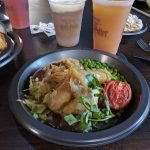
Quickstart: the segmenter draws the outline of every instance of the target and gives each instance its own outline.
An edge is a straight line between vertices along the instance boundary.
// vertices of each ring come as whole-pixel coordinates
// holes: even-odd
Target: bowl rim
[[[33,134],[47,141],[59,144],[70,146],[78,147],[102,145],[114,142],[115,141],[119,140],[125,137],[131,133],[139,127],[146,118],[148,114],[149,110],[149,88],[147,83],[143,76],[133,65],[126,61],[125,62],[117,56],[100,51],[88,49],[84,50],[83,49],[73,50],[65,50],[55,51],[51,53],[47,53],[36,58],[26,63],[17,73],[13,79],[10,87],[9,94],[9,102],[10,108],[13,113],[17,119],[24,127],[25,128]],[[27,70],[30,65],[39,60],[49,56],[50,54],[52,58],[52,56],[57,54],[58,53],[63,53],[66,55],[67,52],[82,52],[80,53],[87,51],[91,53],[91,54],[94,53],[102,55],[106,55],[113,58],[122,63],[134,72],[139,80],[141,84],[142,93],[143,93],[141,97],[144,101],[140,101],[140,103],[136,111],[127,119],[121,123],[114,126],[110,128],[100,131],[85,133],[76,133],[67,131],[63,131],[49,126],[40,122],[32,117],[30,113],[25,111],[23,104],[19,103],[16,101],[20,94],[18,85],[20,84],[22,76]],[[15,91],[17,90],[18,92]]]

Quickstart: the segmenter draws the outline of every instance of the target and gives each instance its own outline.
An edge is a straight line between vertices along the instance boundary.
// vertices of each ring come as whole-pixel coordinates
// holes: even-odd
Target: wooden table
[[[46,142],[38,138],[31,134],[27,131],[16,121],[9,108],[8,101],[8,91],[9,85],[13,77],[18,69],[26,62],[38,56],[52,51],[56,49],[60,49],[56,42],[55,37],[50,37],[48,38],[45,34],[31,35],[29,28],[22,30],[14,30],[15,33],[19,34],[22,39],[24,44],[22,51],[18,57],[16,58],[15,63],[17,67],[9,67],[7,71],[3,75],[0,79],[0,150],[7,149],[14,150],[28,150],[37,149],[42,150],[46,149],[59,150],[59,149],[64,150],[73,150],[78,149],[76,148],[72,148],[54,144]],[[79,148],[78,150],[82,149],[91,150],[146,150],[150,149],[149,145],[150,141],[150,116],[148,116],[144,123],[133,133],[127,137],[117,142],[103,146],[101,146],[90,148]],[[118,50],[125,54],[131,64],[138,68],[141,73],[143,74],[149,85],[150,85],[150,62],[148,62],[134,58],[133,57],[134,54],[147,55],[150,57],[150,54],[145,53],[138,47],[136,43],[136,39],[143,37],[145,40],[150,41],[150,27],[149,27],[148,31],[142,34],[134,36],[123,36],[120,46]],[[92,35],[92,5],[91,0],[88,0],[86,4],[84,14],[81,34],[80,43],[75,48],[93,48]],[[31,24],[38,24],[40,21],[48,23],[51,19],[51,16],[47,0],[30,0],[30,18]],[[150,26],[150,22],[150,18],[148,18],[136,12],[132,12],[139,16],[146,23]],[[5,24],[7,27],[8,25],[6,22]]]

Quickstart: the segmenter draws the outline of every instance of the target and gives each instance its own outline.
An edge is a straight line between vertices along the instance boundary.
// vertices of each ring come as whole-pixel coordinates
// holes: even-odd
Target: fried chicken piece
[[[62,116],[72,113],[73,114],[78,114],[82,111],[84,111],[87,109],[79,102],[81,97],[87,97],[91,98],[89,99],[92,104],[97,104],[97,102],[93,97],[91,93],[92,93],[89,89],[87,84],[85,84],[85,76],[81,76],[83,75],[79,73],[81,72],[77,72],[77,70],[73,68],[70,68],[69,72],[66,77],[66,78],[62,84],[51,93],[46,94],[46,95],[44,98],[44,102],[48,104],[49,109],[56,113],[61,115]]]
[[[5,37],[3,33],[0,33],[0,55],[7,47],[7,43]]]
[[[61,85],[55,90],[51,93],[46,94],[45,98],[44,99],[44,103],[45,101],[48,105],[48,106],[50,109],[51,110],[57,113],[60,112],[60,111],[64,105],[68,103],[70,100],[72,95],[69,83],[68,76]]]

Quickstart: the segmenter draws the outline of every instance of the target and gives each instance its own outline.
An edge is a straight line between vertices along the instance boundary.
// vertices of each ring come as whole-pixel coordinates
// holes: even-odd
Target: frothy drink
[[[5,7],[11,23],[13,28],[19,29],[23,29],[24,28],[29,27],[29,11],[28,0],[4,0]]]
[[[55,27],[56,33],[56,39],[59,45],[66,47],[71,47],[77,45],[79,41],[81,26],[82,19],[84,6],[85,4],[85,0],[49,0],[50,6],[52,11],[53,19]]]
[[[116,54],[118,50],[119,45],[122,37],[122,33],[129,13],[134,0],[93,0],[93,13],[94,29],[93,33],[94,43],[94,48],[97,49],[109,52],[110,53]]]

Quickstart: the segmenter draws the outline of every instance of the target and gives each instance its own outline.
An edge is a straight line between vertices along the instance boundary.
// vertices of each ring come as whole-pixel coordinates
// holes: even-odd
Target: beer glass
[[[85,4],[85,0],[48,0],[49,2],[52,13],[54,23],[56,34],[56,38],[57,42],[60,46],[67,47],[71,47],[77,45],[79,41],[80,35],[81,26],[83,13],[84,8]]]
[[[117,53],[120,42],[122,37],[122,33],[126,23],[127,18],[131,9],[134,0],[93,0],[93,35],[94,45],[94,49],[102,50],[110,53],[115,54]]]
[[[13,28],[18,29],[22,29],[28,27],[29,27],[29,11],[28,0],[4,0],[4,2],[5,8],[10,20],[10,22]]]

